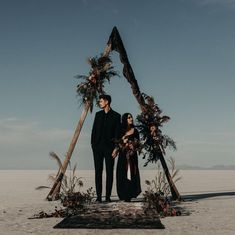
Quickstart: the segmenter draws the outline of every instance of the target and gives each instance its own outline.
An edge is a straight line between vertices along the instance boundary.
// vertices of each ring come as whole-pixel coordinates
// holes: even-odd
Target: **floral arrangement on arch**
[[[97,103],[100,94],[105,94],[104,88],[104,84],[106,81],[110,82],[110,79],[114,76],[118,76],[117,72],[113,70],[112,61],[109,56],[102,56],[98,57],[93,57],[88,59],[88,63],[90,64],[91,68],[89,75],[76,75],[75,78],[80,79],[83,81],[77,85],[77,94],[80,98],[81,104],[83,104],[89,102],[90,104],[90,110],[92,113],[94,101]]]
[[[145,100],[145,105],[142,110],[141,114],[138,115],[136,119],[137,121],[137,127],[139,131],[140,135],[140,140],[142,144],[142,149],[143,159],[147,158],[146,159],[146,163],[143,165],[146,166],[150,163],[155,163],[159,160],[160,155],[165,154],[165,149],[168,147],[176,151],[176,145],[174,141],[168,136],[163,134],[160,129],[164,123],[168,122],[170,119],[168,116],[162,115],[162,112],[158,106],[154,101],[153,97],[151,97],[143,93],[142,94]]]

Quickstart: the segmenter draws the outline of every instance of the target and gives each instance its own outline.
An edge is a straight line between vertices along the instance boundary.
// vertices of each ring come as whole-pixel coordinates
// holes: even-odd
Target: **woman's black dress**
[[[136,198],[141,192],[140,177],[138,165],[138,159],[137,152],[135,152],[130,156],[128,161],[127,151],[125,150],[121,150],[119,154],[117,165],[116,177],[117,193],[120,200],[125,200],[129,201],[132,198]],[[133,140],[138,139],[139,141],[139,134],[138,132],[135,128],[133,134],[128,136],[128,140]]]

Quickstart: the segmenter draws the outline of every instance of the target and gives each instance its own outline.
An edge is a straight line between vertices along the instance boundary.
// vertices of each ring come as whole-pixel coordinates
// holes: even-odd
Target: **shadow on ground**
[[[183,195],[181,196],[184,201],[194,201],[210,198],[216,197],[231,196],[235,196],[235,192],[234,192],[228,191],[230,192],[219,192],[203,193],[199,194]]]

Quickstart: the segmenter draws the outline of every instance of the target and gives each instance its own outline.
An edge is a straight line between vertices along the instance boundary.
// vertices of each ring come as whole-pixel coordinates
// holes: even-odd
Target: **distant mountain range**
[[[235,165],[217,165],[209,167],[194,166],[186,165],[180,165],[175,167],[178,169],[187,170],[235,170]]]
[[[183,164],[185,165],[176,165],[176,169],[185,170],[235,170],[235,165],[217,165],[208,167],[194,166],[187,165]],[[152,166],[147,168],[140,166],[140,169],[143,170],[156,170],[156,167],[152,167]],[[170,167],[169,165],[168,167]]]

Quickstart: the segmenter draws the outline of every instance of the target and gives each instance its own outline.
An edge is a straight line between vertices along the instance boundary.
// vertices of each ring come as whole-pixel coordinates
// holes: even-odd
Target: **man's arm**
[[[91,137],[91,144],[92,146],[95,142],[95,140],[97,125],[97,114],[96,112],[95,116],[92,128]]]
[[[115,138],[117,139],[121,138],[121,115],[119,114],[117,114],[115,130]]]
[[[116,118],[115,132],[114,133],[115,139],[117,139],[117,140],[121,138],[121,115],[117,113]],[[112,153],[112,157],[115,158],[116,158],[119,153],[119,150],[116,148],[114,148]]]

